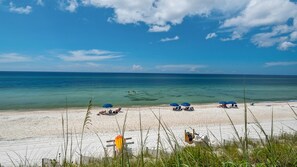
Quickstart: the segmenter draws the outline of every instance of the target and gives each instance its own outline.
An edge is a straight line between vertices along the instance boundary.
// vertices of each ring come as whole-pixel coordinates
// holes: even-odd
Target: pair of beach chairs
[[[173,111],[182,111],[180,110],[190,111],[194,111],[194,107],[185,107],[183,110],[182,108],[181,106],[176,106],[178,107],[173,108]]]
[[[225,104],[222,104],[218,106],[218,108],[238,108],[237,104],[234,104],[233,106],[233,104],[229,107]]]
[[[185,107],[184,110],[187,111],[194,111],[194,107]]]

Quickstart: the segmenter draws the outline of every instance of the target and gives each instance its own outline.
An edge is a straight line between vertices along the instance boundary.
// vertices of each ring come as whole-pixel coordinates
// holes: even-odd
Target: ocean
[[[111,103],[116,107],[166,105],[173,102],[179,103],[188,102],[193,104],[214,103],[223,100],[227,101],[232,100],[239,102],[243,102],[245,89],[246,102],[277,101],[293,101],[297,100],[297,76],[282,76],[260,75],[219,75],[197,74],[157,74],[135,73],[85,73],[51,72],[0,72],[0,110],[25,110],[64,108],[67,104],[68,107],[86,107],[91,98],[94,106],[101,106],[105,103]]]

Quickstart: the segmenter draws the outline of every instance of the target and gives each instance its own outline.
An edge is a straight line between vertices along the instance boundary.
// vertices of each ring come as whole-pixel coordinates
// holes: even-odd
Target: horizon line
[[[91,73],[96,74],[94,73],[109,74],[159,74],[176,75],[246,75],[263,76],[297,76],[297,74],[246,74],[240,73],[236,74],[228,73],[181,73],[173,72],[171,73],[167,72],[161,73],[163,72],[100,72],[82,71],[0,71],[0,73],[6,72],[10,73],[9,72],[29,73],[27,72],[36,73]]]

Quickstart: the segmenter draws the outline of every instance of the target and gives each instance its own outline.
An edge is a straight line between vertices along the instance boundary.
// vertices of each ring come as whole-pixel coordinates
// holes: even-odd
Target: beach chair
[[[195,136],[194,140],[193,138],[193,143],[196,145],[209,145],[210,141],[209,137],[206,135],[200,135],[196,133]]]
[[[181,106],[176,106],[178,107],[173,108],[173,111],[181,111],[182,110]]]
[[[234,108],[238,108],[237,104],[235,104],[230,107]]]
[[[187,107],[183,110],[188,111],[194,111],[194,108],[192,107]]]

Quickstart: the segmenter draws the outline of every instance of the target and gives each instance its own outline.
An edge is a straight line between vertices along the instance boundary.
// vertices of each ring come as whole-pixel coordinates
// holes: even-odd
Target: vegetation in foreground
[[[170,153],[167,153],[161,150],[158,156],[144,152],[136,156],[129,156],[125,150],[115,158],[107,157],[91,161],[86,164],[82,164],[81,166],[95,166],[106,167],[127,166],[136,167],[143,166],[147,167],[160,166],[186,166],[190,167],[195,166],[275,166],[286,167],[297,166],[297,133],[289,134],[284,133],[280,136],[270,140],[269,143],[261,143],[261,141],[248,141],[249,150],[247,160],[245,157],[239,142],[236,141],[228,142],[222,145],[214,146],[205,145],[188,146],[181,148],[177,148]],[[79,164],[72,164],[66,162],[63,166],[80,166]]]

